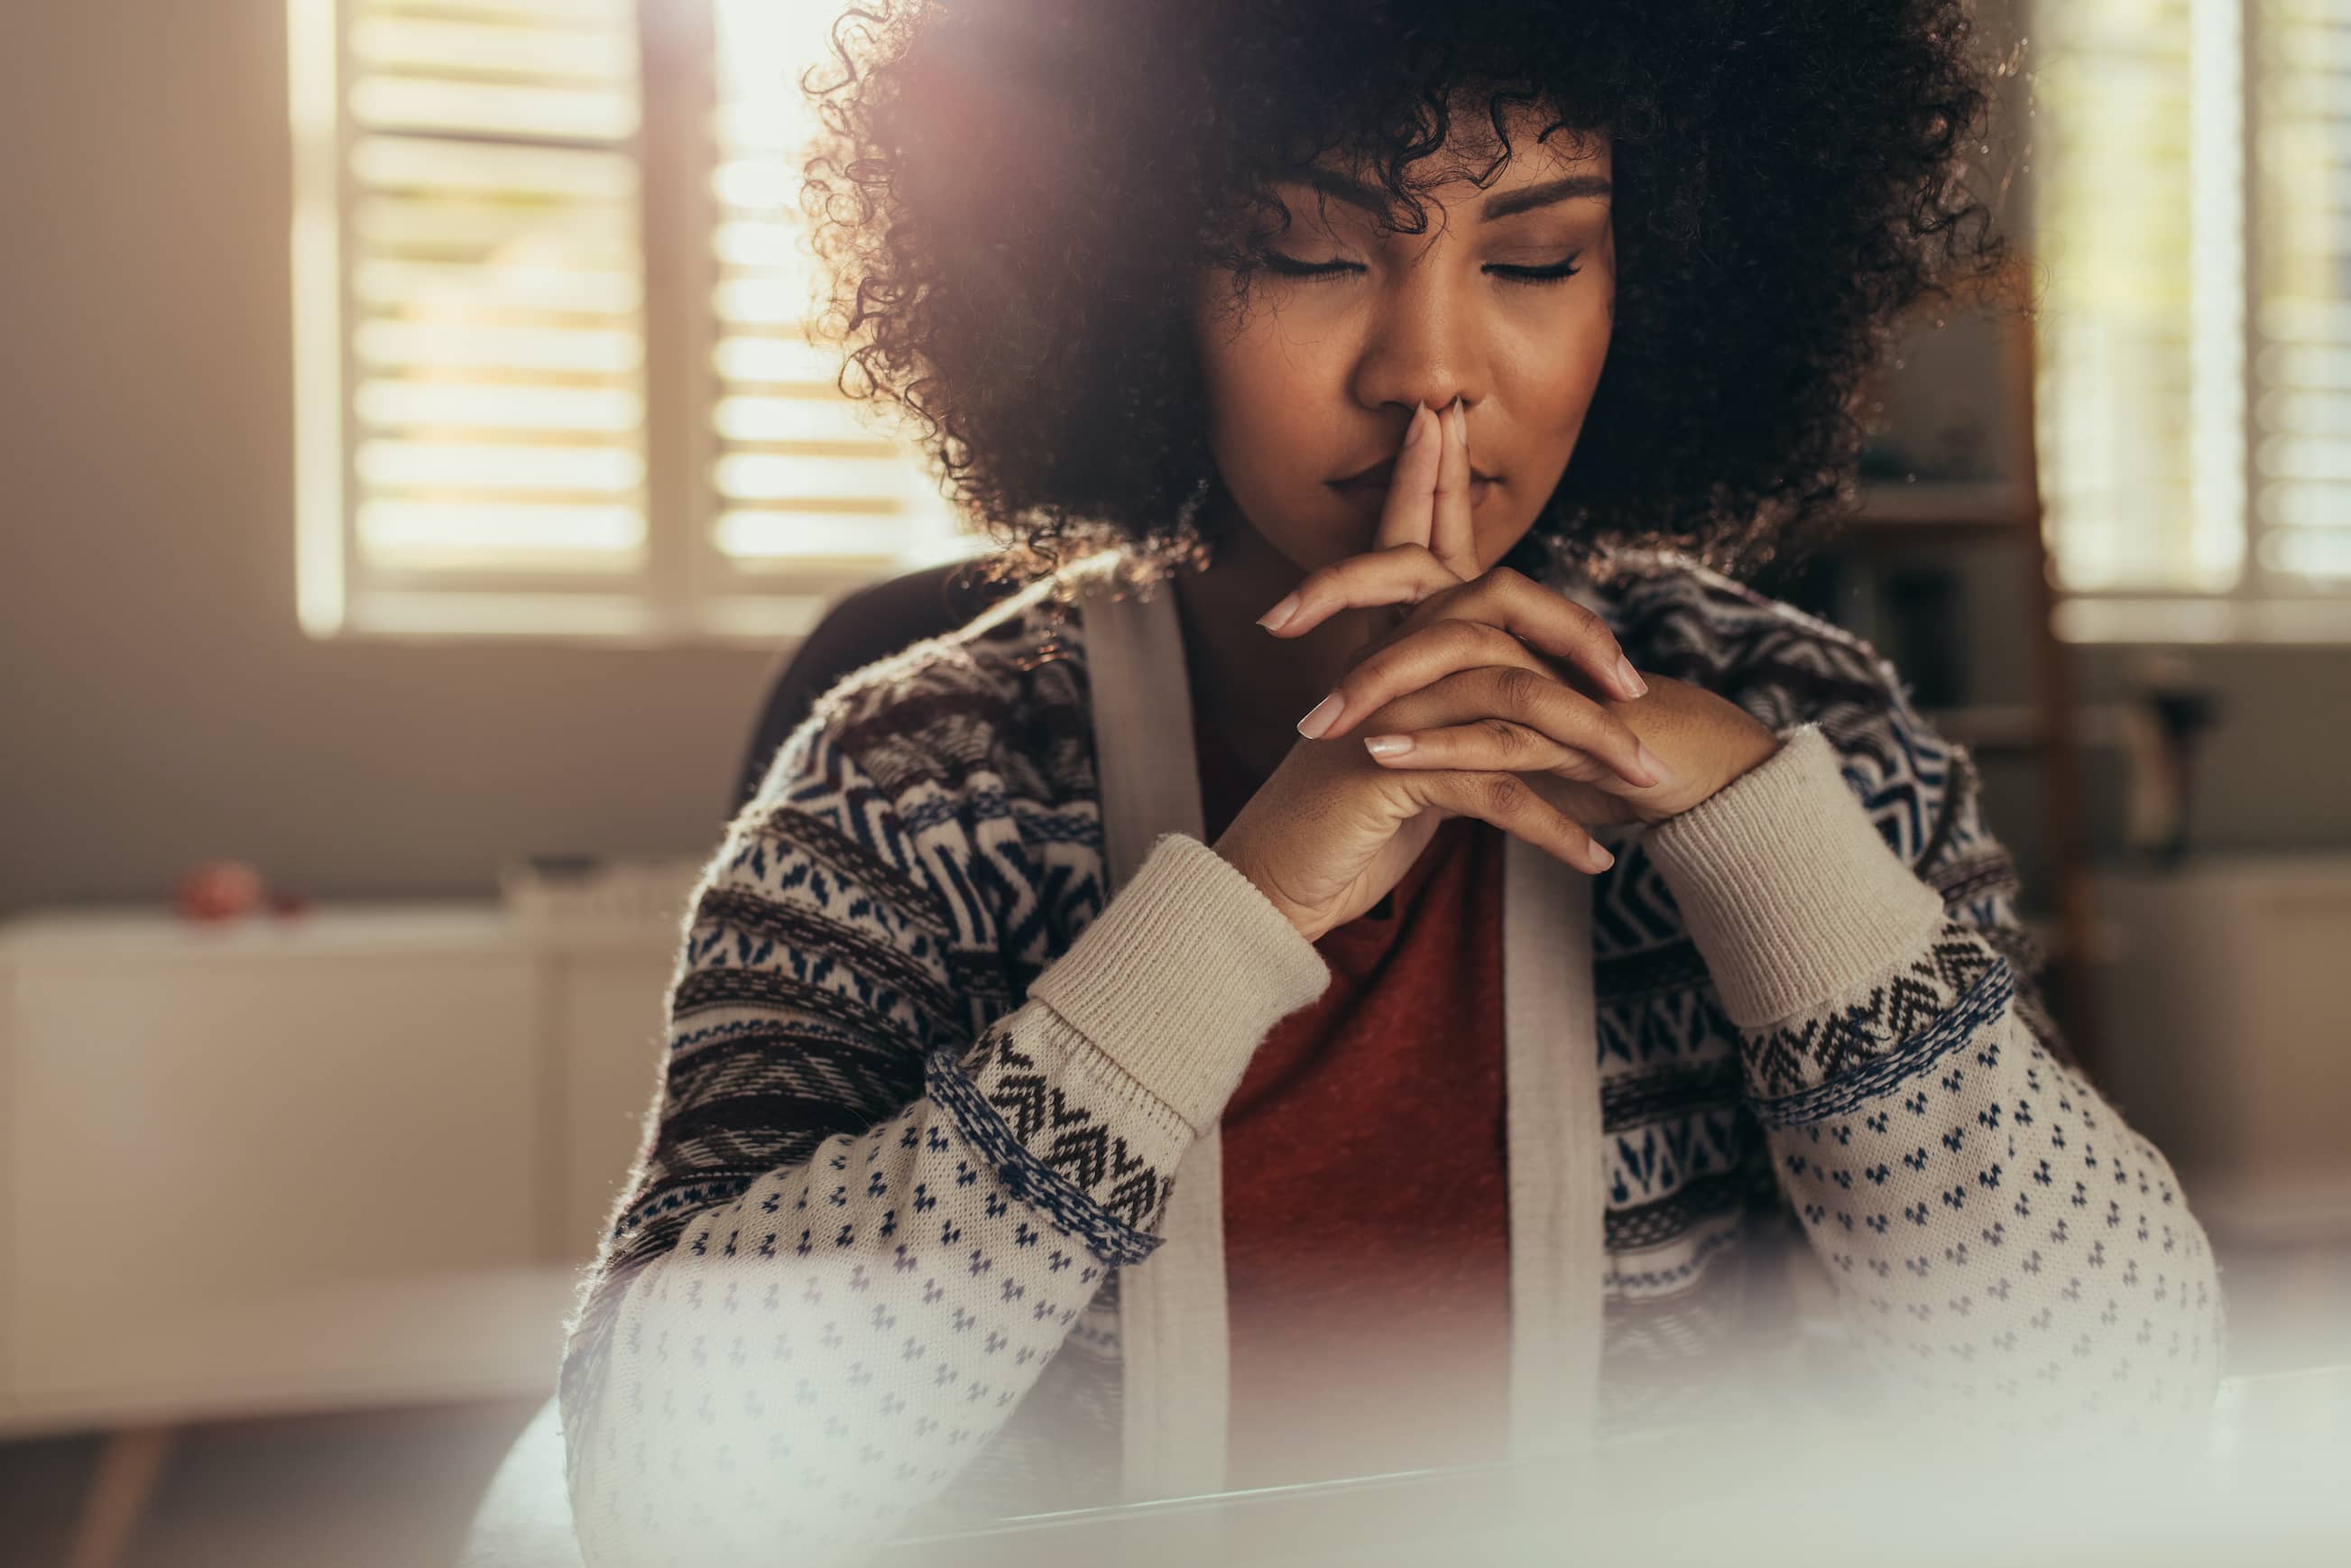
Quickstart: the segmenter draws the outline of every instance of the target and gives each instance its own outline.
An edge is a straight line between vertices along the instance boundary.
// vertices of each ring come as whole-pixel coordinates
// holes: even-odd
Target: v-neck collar
[[[1521,1486],[1535,1486],[1593,1438],[1600,1362],[1605,1208],[1589,877],[1516,836],[1504,836],[1504,999],[1511,1278],[1511,1453]],[[1123,1479],[1129,1501],[1224,1492],[1229,1366],[1222,1208],[1222,1137],[1211,1125],[1180,1161],[1150,1265],[1120,1270],[1118,1297],[1123,1361]],[[1205,838],[1197,735],[1174,592],[1162,581],[1144,594],[1119,580],[1114,551],[1071,567],[1081,599],[1102,830],[1106,896],[1115,897],[1165,832]]]

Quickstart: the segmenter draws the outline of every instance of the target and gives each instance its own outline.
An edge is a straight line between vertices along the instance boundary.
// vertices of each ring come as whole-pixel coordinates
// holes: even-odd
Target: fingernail
[[[1377,757],[1399,756],[1410,752],[1415,743],[1409,736],[1377,736],[1367,737],[1364,743],[1369,753]]]
[[[1319,738],[1336,718],[1343,705],[1343,700],[1336,691],[1323,699],[1297,724],[1299,734],[1308,738]]]
[[[1458,397],[1451,406],[1451,415],[1453,430],[1457,438],[1465,445],[1467,442],[1466,413],[1462,401]]]
[[[1637,746],[1636,759],[1642,767],[1654,776],[1659,785],[1671,782],[1677,776],[1644,742]]]
[[[1648,691],[1646,685],[1630,663],[1629,657],[1620,654],[1616,675],[1622,688],[1632,697],[1645,696]]]
[[[1413,417],[1408,425],[1404,443],[1404,448],[1409,449],[1416,445],[1421,439],[1426,428],[1426,423],[1422,418],[1424,405],[1416,404]]]
[[[1614,856],[1604,847],[1594,842],[1591,847],[1591,870],[1595,873],[1604,871],[1614,862]]]
[[[1270,632],[1279,632],[1296,612],[1299,607],[1299,596],[1294,592],[1285,597],[1256,622]]]

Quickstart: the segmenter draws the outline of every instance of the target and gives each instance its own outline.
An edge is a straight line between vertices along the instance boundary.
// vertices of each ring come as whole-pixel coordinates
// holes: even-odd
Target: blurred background
[[[611,1207],[656,1082],[662,1004],[686,891],[733,810],[773,689],[844,597],[977,552],[917,458],[833,388],[834,364],[800,338],[812,273],[797,226],[798,74],[838,7],[822,0],[11,0],[0,78],[0,1559],[47,1565],[455,1563],[492,1476],[550,1396],[573,1280]],[[1758,583],[1870,639],[1982,773],[1991,826],[2018,852],[2060,1019],[2107,1095],[2172,1157],[2221,1250],[2241,1375],[2351,1361],[2351,0],[2022,0],[1978,7],[1988,47],[2015,61],[1980,162],[2024,265],[1981,297],[1920,313],[1885,366],[1860,516],[1827,550]]]

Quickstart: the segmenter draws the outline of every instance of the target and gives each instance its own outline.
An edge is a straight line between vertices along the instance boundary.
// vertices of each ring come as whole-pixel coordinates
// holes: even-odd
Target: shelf
[[[1975,750],[2028,751],[2045,747],[2048,741],[2044,711],[2033,704],[1975,705],[1920,711],[1922,716],[1942,737]],[[2125,740],[2123,716],[2127,707],[2117,704],[2091,704],[2076,708],[2074,743],[2083,746],[2121,746]]]
[[[536,917],[493,901],[324,903],[293,916],[257,912],[241,918],[213,922],[187,919],[161,903],[34,909],[0,920],[0,960],[67,960],[89,964],[163,959],[200,962],[308,959],[392,953],[470,956],[542,951],[669,951],[682,939],[682,918],[675,915]]]
[[[1949,535],[2000,538],[2010,531],[2038,528],[2040,512],[2035,496],[2011,482],[1992,481],[1862,485],[1856,509],[1849,515],[1849,536],[1883,543]]]

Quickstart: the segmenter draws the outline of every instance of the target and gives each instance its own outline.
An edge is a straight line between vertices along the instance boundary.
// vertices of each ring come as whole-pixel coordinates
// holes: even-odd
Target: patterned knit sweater
[[[844,1561],[916,1525],[1114,1500],[1120,1478],[1119,1276],[1150,1257],[1181,1155],[1217,1118],[1272,1025],[1321,995],[1329,967],[1249,882],[1197,839],[1163,834],[1127,885],[1106,900],[1081,607],[1054,622],[1042,583],[834,685],[779,750],[758,794],[732,821],[695,894],[668,1001],[673,1028],[644,1148],[569,1329],[559,1392],[575,1522],[589,1563]],[[1971,758],[1920,720],[1894,671],[1865,642],[1674,555],[1625,561],[1594,601],[1637,666],[1718,692],[1782,737],[1781,751],[1703,804],[1659,825],[1599,831],[1618,858],[1592,888],[1607,1205],[1600,1429],[1609,1435],[1713,1417],[1754,1385],[1731,1374],[1758,1350],[1811,1345],[1775,1260],[1792,1249],[1834,1301],[1832,1364],[1860,1395],[2022,1431],[2201,1417],[2218,1385],[2224,1319],[2213,1258],[2167,1163],[2081,1075],[2040,1004],[2011,860],[1981,821]]]

